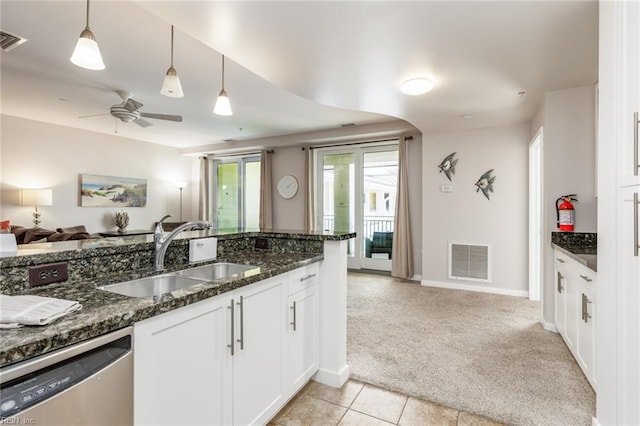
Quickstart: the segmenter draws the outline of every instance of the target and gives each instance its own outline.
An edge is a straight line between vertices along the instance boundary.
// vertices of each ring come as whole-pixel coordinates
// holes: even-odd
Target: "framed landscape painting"
[[[146,179],[108,176],[88,174],[80,174],[80,207],[146,207],[147,189]]]

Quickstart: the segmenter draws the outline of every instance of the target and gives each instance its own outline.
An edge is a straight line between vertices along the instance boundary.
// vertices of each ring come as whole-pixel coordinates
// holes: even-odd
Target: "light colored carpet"
[[[595,394],[559,334],[546,331],[538,324],[538,304],[522,298],[426,287],[388,277],[350,272],[348,278],[348,362],[351,368],[352,378],[454,408],[485,416],[500,422],[519,425],[590,425],[595,411]]]

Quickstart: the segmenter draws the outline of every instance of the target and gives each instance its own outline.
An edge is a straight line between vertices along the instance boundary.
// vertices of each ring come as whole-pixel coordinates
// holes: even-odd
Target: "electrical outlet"
[[[29,278],[31,287],[35,287],[58,282],[66,281],[68,278],[68,262],[58,262],[60,263],[55,263],[35,266],[29,267]]]
[[[269,248],[268,239],[266,238],[256,238],[254,247],[257,249],[267,249]]]

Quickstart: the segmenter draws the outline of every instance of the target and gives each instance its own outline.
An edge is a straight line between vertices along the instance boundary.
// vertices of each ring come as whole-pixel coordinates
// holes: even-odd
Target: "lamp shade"
[[[226,92],[223,88],[220,93],[217,99],[213,112],[218,115],[225,116],[231,116],[232,114],[231,106]]]
[[[20,189],[20,206],[52,206],[52,189]]]
[[[175,69],[172,65],[167,72],[160,93],[165,96],[170,97],[180,98],[184,96],[180,81]]]
[[[92,70],[104,70],[105,66],[98,45],[92,32],[91,32],[87,26],[81,33],[70,60],[71,62],[80,67]]]

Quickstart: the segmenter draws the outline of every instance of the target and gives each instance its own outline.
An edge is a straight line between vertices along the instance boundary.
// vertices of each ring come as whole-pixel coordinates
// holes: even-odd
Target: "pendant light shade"
[[[232,111],[229,99],[227,94],[224,88],[224,54],[222,57],[222,89],[219,94],[213,111],[215,114],[225,116],[232,116]]]
[[[173,64],[173,52],[174,28],[172,24],[171,29],[171,64],[166,74],[160,93],[163,95],[170,97],[180,98],[184,96],[180,81],[176,71]]]
[[[72,63],[80,67],[92,70],[101,70],[105,69],[105,65],[102,59],[100,51],[94,35],[89,27],[89,0],[87,0],[86,28],[81,33],[78,41],[70,59]]]

